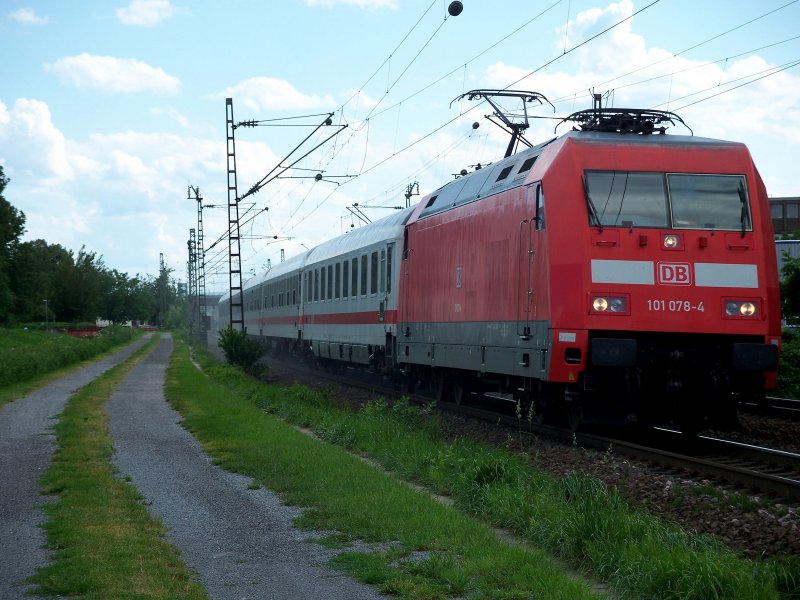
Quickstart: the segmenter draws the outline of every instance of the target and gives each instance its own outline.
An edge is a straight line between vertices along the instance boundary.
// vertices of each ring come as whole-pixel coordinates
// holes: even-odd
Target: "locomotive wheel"
[[[446,400],[446,384],[445,379],[440,373],[434,373],[431,377],[431,385],[430,385],[432,394],[437,403],[440,403]]]
[[[409,395],[414,393],[416,388],[416,374],[412,371],[408,371],[401,376],[400,384],[400,388],[402,392]]]
[[[569,431],[576,432],[581,428],[584,418],[584,411],[578,393],[565,388],[564,393],[564,401],[566,421]]]
[[[455,404],[459,406],[461,405],[466,397],[468,397],[469,393],[464,383],[458,379],[454,379],[451,386],[452,394],[452,399]]]
[[[584,415],[582,406],[576,401],[567,403],[566,410],[567,426],[570,432],[576,432],[582,427]]]
[[[549,421],[549,403],[547,397],[541,393],[533,401],[532,407],[533,409],[533,422],[539,425],[544,424]]]

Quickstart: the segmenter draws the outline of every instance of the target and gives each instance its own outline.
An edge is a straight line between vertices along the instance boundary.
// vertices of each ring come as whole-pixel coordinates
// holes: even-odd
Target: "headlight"
[[[735,300],[729,299],[724,301],[724,313],[727,318],[759,318],[759,302],[754,300]]]
[[[755,316],[756,312],[756,307],[753,303],[749,302],[743,302],[739,308],[739,312],[744,316]]]
[[[680,246],[680,236],[673,234],[668,234],[663,237],[663,247],[666,249],[678,249]]]
[[[623,315],[629,313],[628,300],[627,296],[615,296],[593,295],[591,305],[591,312],[595,314],[606,314]]]

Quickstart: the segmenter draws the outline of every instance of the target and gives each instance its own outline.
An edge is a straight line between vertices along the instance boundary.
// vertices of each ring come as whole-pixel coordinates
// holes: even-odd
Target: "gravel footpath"
[[[24,581],[48,562],[49,553],[44,547],[46,536],[41,526],[45,521],[43,506],[49,499],[41,494],[40,477],[51,464],[56,445],[55,437],[51,429],[70,396],[99,376],[128,357],[146,342],[144,338],[137,341],[108,357],[81,369],[0,408],[0,474],[2,474],[0,496],[0,600],[23,599],[28,588]]]
[[[292,520],[300,510],[284,506],[274,494],[265,489],[249,490],[250,479],[227,472],[214,465],[195,439],[179,425],[181,416],[166,403],[163,390],[166,366],[172,349],[172,340],[164,335],[157,349],[133,370],[130,375],[117,389],[108,404],[109,424],[115,450],[114,461],[122,476],[128,476],[145,498],[151,514],[162,521],[168,529],[168,540],[178,548],[187,564],[196,572],[213,599],[370,599],[385,598],[369,587],[356,582],[324,566],[333,552],[309,541],[310,535],[292,528]]]

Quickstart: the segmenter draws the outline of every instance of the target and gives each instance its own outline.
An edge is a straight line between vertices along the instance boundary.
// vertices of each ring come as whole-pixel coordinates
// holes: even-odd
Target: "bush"
[[[228,363],[240,368],[247,373],[254,376],[258,374],[263,370],[263,366],[259,368],[258,362],[265,350],[263,344],[247,337],[247,328],[242,331],[233,330],[230,326],[220,332],[219,346],[223,351]]]
[[[795,329],[788,328],[783,331],[782,340],[782,349],[779,368],[778,381],[778,386],[775,392],[779,397],[800,398],[800,332]]]
[[[114,347],[130,342],[137,333],[126,327],[108,327],[97,337],[79,338],[59,333],[46,333],[39,331],[15,329],[0,329],[0,388],[26,381],[40,375],[93,357]]]

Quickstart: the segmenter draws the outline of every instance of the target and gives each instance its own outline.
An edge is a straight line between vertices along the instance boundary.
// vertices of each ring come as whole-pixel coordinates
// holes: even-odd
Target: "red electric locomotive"
[[[693,431],[706,419],[727,420],[734,416],[738,399],[759,395],[775,384],[780,336],[780,318],[776,261],[766,190],[745,145],[689,136],[664,135],[663,123],[679,119],[675,114],[656,111],[598,108],[569,116],[580,128],[447,184],[423,200],[407,223],[398,328],[399,360],[414,381],[422,380],[458,401],[472,388],[505,391],[534,402],[537,421],[564,411],[575,428],[588,412],[646,422],[678,416],[684,430]]]

